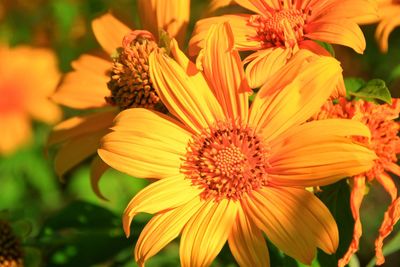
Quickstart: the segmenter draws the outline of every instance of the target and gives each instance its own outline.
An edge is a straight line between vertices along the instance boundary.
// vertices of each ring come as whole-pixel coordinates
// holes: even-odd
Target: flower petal
[[[100,142],[100,140],[108,131],[108,129],[105,129],[92,133],[89,135],[84,135],[69,139],[67,142],[65,142],[57,152],[54,162],[55,170],[57,175],[62,179],[65,174],[80,163],[90,156],[95,154]]]
[[[366,46],[366,42],[363,34],[359,26],[354,22],[348,19],[344,19],[340,20],[333,19],[331,20],[324,20],[316,21],[309,23],[305,29],[306,32],[305,37],[315,40],[317,40],[335,44],[345,45],[351,48],[358,53],[362,54],[364,51]]]
[[[180,174],[175,176],[166,178],[155,182],[146,187],[138,193],[135,196],[130,202],[124,211],[123,222],[124,231],[128,237],[130,234],[130,226],[133,219],[138,213],[143,212],[152,214],[165,211],[166,210],[178,207],[195,198],[201,199],[199,198],[200,191],[195,187],[191,185],[191,180],[185,179],[184,175]]]
[[[352,214],[354,221],[353,238],[348,249],[345,254],[338,262],[338,267],[343,267],[347,265],[350,261],[351,257],[356,253],[359,247],[359,240],[362,234],[362,228],[360,216],[360,209],[362,201],[364,197],[365,191],[365,177],[361,176],[359,177],[354,177],[353,189],[352,190],[350,200]]]
[[[206,41],[202,60],[203,64],[204,74],[214,94],[221,105],[227,118],[240,118],[246,122],[248,115],[248,92],[252,92],[247,83],[242,64],[238,51],[234,49],[233,33],[228,23],[211,25]]]
[[[30,121],[27,115],[20,113],[22,114],[2,115],[0,117],[0,125],[2,125],[0,133],[0,155],[6,155],[10,154],[14,152],[19,148],[24,145],[30,140],[31,136],[31,128]]]
[[[259,228],[263,230],[271,241],[273,243],[286,254],[300,261],[305,264],[310,264],[314,257],[317,246],[327,253],[331,254],[335,251],[338,245],[338,230],[335,221],[326,206],[316,197],[311,193],[303,189],[279,187],[266,187],[254,193],[243,201],[245,211]]]
[[[99,181],[102,176],[110,167],[105,163],[104,163],[98,155],[96,155],[92,161],[91,165],[90,180],[92,189],[96,195],[100,198],[104,200],[108,200],[101,192],[99,186]]]
[[[387,52],[388,50],[388,42],[390,33],[394,30],[394,28],[400,25],[400,17],[397,15],[395,15],[389,19],[383,19],[378,25],[376,30],[375,37],[378,40],[379,46],[382,52]],[[398,7],[393,7],[398,9],[397,12],[400,13],[400,8]]]
[[[109,13],[108,13],[99,17],[92,21],[92,28],[95,36],[97,40],[104,50],[110,55],[114,53],[118,47],[122,46],[123,37],[131,31],[130,28],[125,25]]]
[[[100,148],[98,151],[100,157],[110,166],[120,171],[139,178],[154,178],[158,179],[173,176],[179,174],[183,156],[185,156],[187,144],[190,138],[190,134],[179,125],[181,124],[160,113],[139,108],[128,109],[120,113],[115,120],[116,125],[111,129],[114,131],[107,135],[102,139]]]
[[[227,240],[237,213],[237,203],[224,199],[217,203],[213,199],[203,203],[203,206],[192,217],[183,229],[180,246],[181,267],[196,266],[209,266],[220,251]]]
[[[363,146],[353,143],[350,136],[369,136],[370,132],[365,125],[356,121],[336,119],[313,121],[294,128],[284,134],[278,139],[271,143],[271,149],[272,153],[269,157],[269,163],[271,166],[268,170],[270,181],[273,184],[289,186],[318,186],[332,183],[342,178],[355,175],[368,170],[373,166],[376,156],[373,151]]]
[[[52,96],[52,100],[60,104],[73,108],[80,109],[95,108],[102,107],[107,105],[105,97],[111,94],[107,87],[107,83],[110,79],[107,73],[112,68],[112,63],[101,58],[84,54],[77,60],[72,63],[74,70],[66,74],[56,92]]]
[[[37,98],[29,103],[27,108],[34,119],[35,119],[51,124],[56,122],[60,120],[62,116],[62,110],[53,102],[46,98]]]
[[[55,126],[50,134],[47,142],[47,146],[49,146],[64,142],[77,137],[85,135],[90,135],[97,132],[111,127],[113,121],[117,113],[115,110],[107,110],[109,111],[97,112],[89,115],[73,117],[61,122]]]
[[[251,88],[256,88],[260,87],[265,84],[267,80],[281,68],[286,64],[289,59],[290,55],[290,50],[280,47],[268,49],[258,51],[252,54],[245,59],[243,63],[250,62],[246,67],[246,76],[248,81]]]
[[[254,101],[250,110],[250,116],[249,123],[258,131],[262,132],[267,143],[272,140],[288,129],[304,122],[317,112],[331,94],[341,76],[341,69],[338,61],[331,57],[326,57],[318,56],[306,50],[299,50],[284,68],[280,70],[261,88]]]
[[[240,205],[238,206],[238,213],[230,234],[228,238],[229,246],[232,253],[236,260],[240,266],[248,266],[259,267],[270,266],[268,248],[262,232],[248,217],[244,212]]]
[[[254,38],[257,34],[256,28],[248,24],[249,19],[251,15],[245,14],[238,14],[234,15],[225,15],[221,16],[202,19],[197,22],[193,31],[192,36],[189,42],[189,55],[194,56],[198,54],[200,50],[204,47],[204,42],[210,28],[214,24],[218,24],[226,22],[230,22],[229,23],[235,35],[234,38],[235,45],[234,47],[240,51],[243,50],[257,50],[262,48],[262,44]]]
[[[146,225],[139,236],[135,249],[135,258],[138,264],[143,266],[148,259],[156,254],[170,242],[176,238],[181,232],[183,228],[189,220],[198,210],[202,206],[202,201],[197,196],[195,198],[178,207],[155,215]]]
[[[158,94],[169,111],[191,128],[192,132],[198,132],[202,129],[214,124],[215,121],[224,120],[224,115],[220,105],[208,87],[196,84],[189,77],[178,63],[156,49],[149,57],[150,69],[150,76],[156,89]]]

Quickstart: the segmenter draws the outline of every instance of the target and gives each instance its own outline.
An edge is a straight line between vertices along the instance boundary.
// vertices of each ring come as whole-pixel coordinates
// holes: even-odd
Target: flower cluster
[[[355,222],[352,243],[337,264],[344,267],[358,248],[362,231],[360,209],[367,184],[376,179],[391,196],[391,203],[386,212],[375,244],[378,265],[384,262],[382,250],[383,242],[400,218],[400,200],[394,180],[389,174],[400,175],[397,156],[400,152],[399,124],[400,100],[394,98],[382,105],[369,91],[367,96],[347,93],[340,63],[329,50],[330,44],[345,45],[361,55],[367,47],[360,24],[380,22],[376,32],[382,50],[387,51],[388,35],[399,22],[399,1],[345,0],[212,0],[208,14],[228,5],[237,5],[244,12],[204,18],[196,22],[190,40],[186,43],[186,34],[190,17],[190,0],[137,0],[142,29],[131,29],[109,12],[92,20],[92,30],[103,51],[97,55],[84,54],[72,63],[72,69],[57,86],[59,77],[54,56],[50,51],[23,47],[11,49],[0,45],[1,60],[8,63],[0,66],[0,123],[11,125],[0,133],[0,154],[10,153],[27,140],[30,133],[29,116],[47,122],[56,122],[62,114],[53,102],[82,112],[55,125],[48,139],[48,146],[56,146],[58,150],[54,160],[55,170],[60,178],[87,159],[91,160],[91,182],[94,192],[103,199],[98,183],[105,171],[112,168],[137,178],[149,179],[152,183],[132,197],[123,215],[123,229],[130,236],[132,222],[139,212],[154,215],[139,235],[134,252],[135,261],[141,266],[180,235],[180,260],[182,266],[210,266],[226,243],[239,266],[271,266],[266,238],[285,254],[305,264],[312,264],[318,248],[328,254],[334,254],[339,244],[339,229],[328,207],[308,188],[326,186],[347,178],[351,188],[350,205]]]

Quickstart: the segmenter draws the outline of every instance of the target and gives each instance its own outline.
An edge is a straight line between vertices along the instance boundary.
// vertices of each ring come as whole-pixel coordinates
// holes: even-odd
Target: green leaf
[[[385,81],[378,79],[375,79],[368,81],[365,85],[361,86],[358,90],[352,91],[348,91],[348,94],[352,96],[358,97],[364,99],[373,99],[373,100],[377,99],[385,102],[389,104],[391,104],[391,95],[389,90],[386,85]]]
[[[45,266],[63,266],[67,267],[78,266],[91,266],[111,260],[121,251],[126,248],[133,246],[133,243],[125,238],[122,228],[120,217],[108,210],[96,205],[81,201],[77,201],[70,204],[45,222],[38,238],[40,246],[44,247],[43,252],[48,254],[43,257],[48,260]],[[135,230],[135,235],[139,232]]]
[[[362,88],[366,83],[363,79],[359,78],[345,78],[344,82],[345,84],[347,95],[349,95],[353,92],[356,92]]]
[[[348,248],[352,239],[353,230],[354,224],[354,220],[351,213],[350,204],[350,189],[345,179],[344,179],[332,185],[321,187],[322,191],[318,195],[322,202],[327,206],[334,218],[337,224],[339,232],[339,245],[337,250],[335,254],[329,255],[319,250],[318,253],[318,260],[321,266],[328,267],[336,267],[339,259],[344,255]]]
[[[383,255],[386,256],[387,256],[395,252],[400,251],[400,233],[399,231],[383,248]],[[375,266],[376,260],[375,256],[368,264],[367,267],[371,267]]]
[[[333,46],[331,44],[324,42],[315,40],[315,42],[321,46],[326,50],[334,57],[335,57],[335,52]]]

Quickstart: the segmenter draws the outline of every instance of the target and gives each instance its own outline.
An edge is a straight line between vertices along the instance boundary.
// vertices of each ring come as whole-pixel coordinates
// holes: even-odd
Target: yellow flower
[[[73,109],[95,109],[90,115],[77,116],[64,121],[55,127],[49,139],[49,145],[62,144],[55,158],[55,165],[56,173],[61,177],[72,168],[87,158],[95,154],[101,137],[107,132],[115,116],[121,110],[134,107],[159,108],[159,99],[148,76],[148,56],[150,52],[157,48],[158,35],[160,28],[168,31],[170,35],[183,41],[189,17],[189,10],[190,0],[140,0],[138,4],[143,26],[146,30],[131,30],[125,25],[110,14],[106,14],[94,20],[92,26],[96,39],[107,54],[103,57],[94,56],[85,54],[72,63],[73,71],[66,75],[62,83],[52,98],[57,102]],[[96,193],[101,196],[97,186],[98,180],[108,167],[97,157],[92,161],[92,184]]]
[[[301,52],[266,85],[261,88],[252,105],[248,107],[248,87],[238,51],[234,49],[233,33],[228,23],[212,25],[200,61],[203,71],[199,72],[194,63],[189,61],[173,42],[171,51],[177,62],[158,50],[150,54],[150,75],[161,99],[171,113],[180,121],[157,112],[144,109],[130,109],[119,114],[112,132],[105,136],[98,151],[101,158],[112,167],[135,177],[160,179],[138,193],[131,201],[125,211],[123,219],[125,232],[129,236],[131,220],[140,212],[155,214],[143,230],[136,244],[135,259],[141,265],[181,233],[180,257],[182,266],[209,266],[227,240],[233,255],[241,266],[269,266],[268,250],[262,231],[282,252],[310,265],[318,246],[327,253],[334,253],[338,244],[338,230],[333,218],[321,201],[304,188],[308,186],[322,185],[334,182],[349,174],[356,174],[369,169],[375,156],[369,149],[351,142],[346,136],[369,136],[369,129],[360,123],[347,120],[331,120],[304,122],[326,102],[342,71],[336,59]]]
[[[388,39],[390,34],[394,29],[396,27],[400,25],[400,1],[396,0],[378,0],[378,12],[380,17],[380,21],[378,27],[377,27],[375,36],[378,41],[380,48],[382,52],[387,52],[388,48]]]
[[[53,92],[59,81],[60,76],[56,57],[52,51],[46,49],[34,48],[26,46],[22,46],[14,48],[10,48],[0,44],[0,56],[1,60],[0,69],[0,123],[1,127],[0,136],[0,155],[10,154],[29,141],[31,134],[31,118],[48,123],[54,123],[61,118],[61,110],[53,103],[48,98]]]
[[[400,127],[399,122],[394,121],[399,117],[400,107],[400,99],[392,99],[392,105],[384,104],[381,105],[361,100],[355,101],[348,101],[342,97],[336,105],[331,102],[327,102],[316,117],[316,119],[337,118],[345,118],[359,121],[368,126],[371,132],[371,138],[370,142],[364,138],[354,137],[358,142],[363,143],[368,146],[374,151],[378,157],[374,162],[373,167],[366,172],[356,175],[353,179],[353,186],[351,194],[351,208],[355,224],[354,228],[353,239],[347,252],[339,262],[339,266],[342,267],[348,264],[352,255],[358,250],[359,240],[362,234],[362,228],[359,211],[365,193],[366,181],[371,181],[375,179],[379,182],[390,195],[392,203],[388,208],[381,226],[378,237],[375,243],[377,262],[379,265],[384,263],[384,259],[382,251],[383,241],[392,231],[394,226],[400,218],[400,199],[397,194],[397,189],[394,182],[388,173],[388,171],[400,177],[400,168],[397,164],[397,155],[400,154],[400,138],[398,135]]]
[[[363,34],[357,23],[370,22],[377,19],[377,13],[374,1],[368,0],[331,0],[325,1],[311,0],[214,0],[211,5],[212,10],[232,2],[234,2],[256,14],[234,14],[208,18],[198,21],[189,45],[189,54],[195,55],[203,45],[203,40],[211,24],[225,21],[229,21],[235,34],[235,46],[238,50],[247,51],[256,51],[243,61],[249,64],[246,68],[246,75],[252,88],[257,88],[264,84],[270,76],[287,63],[290,58],[300,49],[307,49],[321,55],[328,55],[330,54],[313,40],[325,41],[324,42],[349,46],[359,53],[363,53],[366,45]],[[345,94],[344,86],[340,85],[338,94]]]

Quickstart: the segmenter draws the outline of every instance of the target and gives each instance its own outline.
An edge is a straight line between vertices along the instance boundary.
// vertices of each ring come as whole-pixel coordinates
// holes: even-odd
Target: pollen
[[[160,100],[154,88],[149,75],[149,65],[148,58],[151,52],[158,48],[157,43],[146,36],[135,34],[132,32],[123,38],[123,46],[117,50],[117,54],[113,59],[113,65],[110,77],[111,78],[107,85],[112,94],[105,98],[109,104],[120,107],[121,110],[138,107],[147,108],[153,108],[158,104]]]
[[[19,241],[14,235],[10,226],[7,222],[0,220],[0,267],[23,267],[22,252]]]
[[[218,201],[225,199],[240,200],[243,195],[259,188],[267,184],[267,168],[268,164],[267,160],[268,150],[263,144],[260,137],[256,135],[252,129],[246,126],[237,125],[234,123],[218,123],[213,127],[203,130],[201,134],[194,135],[188,146],[184,162],[181,168],[181,172],[185,174],[187,179],[191,179],[192,185],[197,187],[202,190],[201,197],[206,200],[211,199]]]
[[[303,40],[304,32],[304,26],[308,16],[311,12],[310,10],[285,9],[281,10],[272,10],[269,16],[254,15],[250,17],[249,24],[257,29],[257,35],[255,38],[262,43],[265,48],[285,46],[285,47],[292,48],[296,46],[299,41]]]

